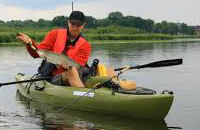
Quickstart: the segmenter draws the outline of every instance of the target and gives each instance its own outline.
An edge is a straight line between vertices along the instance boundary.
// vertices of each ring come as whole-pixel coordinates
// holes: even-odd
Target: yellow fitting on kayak
[[[129,90],[135,90],[136,88],[136,82],[135,81],[127,80],[120,80],[119,84],[122,89]]]
[[[98,64],[97,69],[97,76],[108,76],[107,73],[107,71],[105,65],[101,64]]]

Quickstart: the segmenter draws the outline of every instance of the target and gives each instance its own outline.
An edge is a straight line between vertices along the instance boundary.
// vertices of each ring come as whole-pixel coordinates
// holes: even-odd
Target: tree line
[[[177,34],[194,35],[195,33],[195,27],[193,26],[188,26],[187,24],[183,23],[175,23],[171,22],[163,21],[159,23],[155,23],[153,20],[149,19],[144,19],[140,17],[130,16],[125,16],[120,12],[113,12],[109,13],[108,17],[103,19],[97,19],[91,16],[86,16],[86,28],[91,28],[93,29],[103,27],[115,27],[120,26],[118,27],[134,28],[138,29],[146,33],[150,33],[169,34],[175,35]],[[67,16],[56,16],[51,20],[39,19],[38,21],[28,20],[23,21],[19,20],[13,20],[5,22],[1,20],[0,21],[0,26],[19,27],[66,27],[68,18]]]

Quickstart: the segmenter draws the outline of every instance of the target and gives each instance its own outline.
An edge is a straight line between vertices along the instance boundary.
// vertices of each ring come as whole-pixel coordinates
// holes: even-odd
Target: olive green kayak
[[[136,118],[147,119],[160,120],[165,118],[169,111],[173,101],[173,95],[165,92],[160,94],[152,93],[153,94],[144,93],[126,94],[124,94],[129,92],[115,92],[115,94],[112,94],[112,90],[108,88],[104,87],[96,90],[85,95],[92,88],[84,88],[66,87],[54,85],[44,80],[30,83],[20,83],[17,88],[20,94],[26,98],[30,99],[34,101],[61,107],[65,106],[69,104],[73,101],[82,96],[85,96],[77,102],[70,105],[70,109],[98,113],[115,115]],[[95,76],[90,78],[86,82],[86,87],[90,87],[97,83],[101,83],[108,78]],[[27,75],[19,73],[15,77],[17,81],[26,80],[30,79],[32,75]]]

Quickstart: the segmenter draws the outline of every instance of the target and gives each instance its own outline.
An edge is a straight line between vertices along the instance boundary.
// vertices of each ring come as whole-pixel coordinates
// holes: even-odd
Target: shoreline
[[[129,44],[134,43],[182,43],[180,42],[184,43],[195,42],[200,42],[200,38],[198,39],[181,39],[167,40],[130,40],[124,41],[126,40],[121,40],[113,41],[109,40],[105,41],[107,40],[101,41],[93,41],[90,43],[95,44],[110,44],[125,43],[131,43]]]
[[[98,44],[110,44],[125,43],[131,43],[129,44],[134,43],[182,43],[180,42],[184,43],[195,42],[200,42],[200,38],[198,39],[182,39],[166,40],[109,40],[97,41],[93,41],[89,42],[93,45]],[[23,46],[23,44],[19,42],[12,42],[8,43],[0,43],[0,46]],[[39,43],[38,41],[37,43]]]

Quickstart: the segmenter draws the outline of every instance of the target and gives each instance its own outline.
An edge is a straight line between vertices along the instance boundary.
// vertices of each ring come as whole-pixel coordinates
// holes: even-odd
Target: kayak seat
[[[136,88],[136,82],[134,81],[122,79],[123,80],[115,78],[114,78],[111,80],[115,83],[120,85],[119,86],[123,89],[128,90],[135,90]],[[98,65],[97,74],[99,76],[106,76],[110,78],[113,77],[117,75],[116,72],[115,72],[113,67],[106,67],[105,65],[101,64]]]

